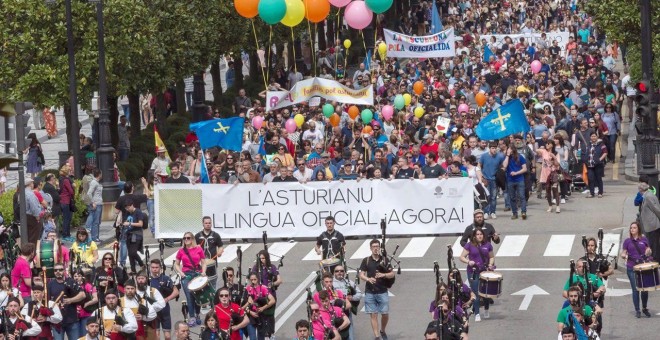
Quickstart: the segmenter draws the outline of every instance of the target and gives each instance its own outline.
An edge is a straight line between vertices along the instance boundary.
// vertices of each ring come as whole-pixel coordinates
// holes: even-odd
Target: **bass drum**
[[[57,241],[43,240],[38,240],[36,246],[35,268],[41,271],[45,270],[47,278],[54,278],[54,266],[56,262],[59,257],[59,244],[56,244]]]

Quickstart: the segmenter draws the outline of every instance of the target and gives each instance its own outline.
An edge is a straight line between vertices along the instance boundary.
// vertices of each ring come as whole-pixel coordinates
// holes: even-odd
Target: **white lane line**
[[[435,237],[413,237],[401,253],[400,257],[404,258],[419,257],[423,257],[434,241]]]
[[[528,239],[529,235],[507,235],[502,242],[495,257],[515,257],[520,256],[525,245]]]
[[[356,251],[350,258],[351,259],[362,259],[367,257],[371,255],[371,251],[369,243],[372,241],[369,239],[363,242]],[[386,239],[386,245],[389,241],[389,239]]]
[[[543,272],[547,271],[550,272],[569,271],[570,269],[569,267],[563,268],[505,268],[501,268],[499,267],[495,270],[498,272],[504,271],[513,272],[523,272],[527,271],[536,272]],[[433,267],[429,268],[401,268],[402,272],[433,272]],[[439,268],[443,271],[448,271],[448,268]]]
[[[222,256],[218,257],[218,262],[221,263],[229,263],[236,259],[237,258],[237,254],[236,252],[238,247],[240,246],[242,251],[244,251],[250,247],[252,245],[249,243],[245,243],[243,244],[231,244],[225,247],[224,246],[224,251]]]
[[[452,247],[454,257],[460,257],[461,254],[464,248],[461,246],[460,242],[462,237],[458,237],[454,243]]]
[[[286,309],[300,293],[305,291],[306,288],[310,286],[316,277],[316,272],[311,272],[294,290],[290,295],[288,295],[286,299],[281,302],[283,303],[278,303],[275,314],[276,318]],[[302,295],[305,297],[307,295]]]
[[[317,254],[315,250],[315,248],[312,248],[308,254],[301,260],[306,261],[321,261],[322,258],[321,255]]]
[[[298,308],[306,301],[307,297],[305,293],[303,293],[295,302],[292,306],[292,307],[288,309],[280,319],[276,320],[275,325],[275,332],[277,332],[282,325],[290,318],[293,313],[295,313]],[[310,285],[309,288],[311,289],[313,285]],[[277,314],[276,312],[276,316],[277,318]]]
[[[298,242],[277,242],[270,245],[268,247],[268,252],[270,253],[272,262],[279,260],[282,256],[286,255],[297,243]]]
[[[176,260],[176,256],[178,252],[178,251],[170,255],[166,258],[164,259],[166,267],[168,265],[173,265],[174,261]]]
[[[612,245],[613,243],[614,245],[609,255],[614,257],[619,255],[620,243],[621,234],[615,233],[607,233],[603,235],[603,248],[602,250],[603,254],[607,254],[607,253]]]
[[[575,235],[552,235],[548,243],[543,256],[570,256],[570,255],[575,237]]]

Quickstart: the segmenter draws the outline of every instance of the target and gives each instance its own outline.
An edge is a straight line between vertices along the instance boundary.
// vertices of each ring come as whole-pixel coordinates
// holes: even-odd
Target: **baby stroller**
[[[570,175],[571,183],[571,191],[583,191],[587,189],[587,179],[583,177],[583,167],[582,163],[576,163],[571,166],[569,171]]]
[[[483,184],[479,183],[473,187],[474,199],[474,209],[481,209],[483,210],[488,203],[488,201],[489,193],[487,189]]]

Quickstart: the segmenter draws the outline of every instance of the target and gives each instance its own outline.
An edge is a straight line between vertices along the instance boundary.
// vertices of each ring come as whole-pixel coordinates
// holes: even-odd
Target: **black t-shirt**
[[[54,279],[50,281],[47,286],[48,290],[48,299],[51,301],[55,301],[63,291],[64,293],[61,299],[66,298],[73,298],[82,291],[78,284],[71,278],[67,278],[61,283]],[[78,322],[77,311],[77,304],[69,304],[61,307],[62,317],[63,317],[62,324],[70,324]]]
[[[561,48],[558,46],[553,46],[549,48],[550,52],[553,57],[554,58],[558,56],[559,56],[560,52],[561,52]]]
[[[171,176],[167,178],[166,183],[185,184],[189,184],[190,182],[190,181],[187,176],[181,175],[180,174],[179,178],[175,178]]]
[[[379,262],[381,258],[379,254],[379,260],[374,260],[372,256],[368,256],[362,260],[359,270],[362,272],[366,272],[366,276],[373,279],[378,271]],[[375,284],[371,284],[370,282],[366,282],[365,291],[366,293],[379,294],[386,293],[388,290],[383,283],[383,278],[377,278]],[[392,269],[391,265],[388,264],[388,270],[391,271]]]
[[[325,259],[332,256],[340,254],[342,247],[345,246],[345,240],[344,236],[340,232],[335,229],[331,235],[327,230],[320,234],[317,238],[317,242],[316,244],[322,248],[322,258]]]
[[[210,234],[206,235],[203,230],[195,234],[195,239],[198,245],[201,245],[203,250],[204,250],[205,258],[209,259],[214,257],[217,253],[217,247],[223,247],[223,243],[221,237],[217,232],[213,231],[212,230]],[[207,276],[213,276],[217,275],[216,266],[208,266],[207,264],[206,273]]]
[[[434,166],[428,165],[424,166],[422,169],[422,175],[423,173],[426,178],[436,178],[445,174],[445,170],[440,165],[436,163]]]
[[[135,207],[139,208],[142,203],[146,203],[148,199],[147,195],[141,194],[136,194],[130,193],[132,194],[126,194],[118,198],[115,205],[115,209],[120,210],[123,216],[128,214],[125,208],[126,203],[129,199],[133,202]]]
[[[399,169],[395,177],[397,179],[401,179],[418,178],[418,176],[414,169],[409,167],[410,168],[404,169]]]
[[[125,227],[127,237],[127,241],[132,242],[137,242],[137,240],[142,238],[143,234],[143,227],[134,226]],[[143,221],[143,226],[145,222],[145,216],[140,209],[136,208],[132,213],[122,214],[123,222],[127,222],[136,223],[139,221]],[[135,235],[135,237],[132,236]]]

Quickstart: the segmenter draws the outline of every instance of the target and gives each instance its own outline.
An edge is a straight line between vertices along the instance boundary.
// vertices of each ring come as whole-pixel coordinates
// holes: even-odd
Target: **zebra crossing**
[[[502,240],[499,245],[493,244],[496,258],[508,258],[530,256],[555,257],[565,257],[576,256],[582,253],[581,235],[571,234],[555,234],[549,235],[537,234],[533,235],[521,234],[500,236]],[[392,251],[396,245],[400,246],[398,254],[400,258],[421,258],[445,252],[447,246],[451,246],[455,258],[459,257],[463,249],[460,244],[461,236],[441,236],[439,237],[418,237],[394,239],[386,239],[388,250]],[[313,241],[303,242],[288,241],[269,244],[268,249],[274,262],[284,256],[291,262],[321,261],[321,256],[316,253]],[[238,247],[244,252],[244,256],[253,256],[261,248],[261,244],[257,244],[256,249],[246,253],[246,250],[251,249],[252,243],[236,243],[234,244],[226,244],[223,255],[218,258],[218,262],[227,264],[236,260]],[[347,240],[348,259],[359,260],[370,255],[369,239],[365,240]],[[622,242],[620,232],[604,233],[603,242],[604,254],[612,247],[611,256],[617,256]],[[176,248],[169,248],[167,253],[173,252],[165,258],[166,265],[171,265],[176,257]],[[536,247],[528,246],[532,240],[536,241],[541,238],[546,247]],[[151,250],[151,258],[159,257],[157,245],[149,245]],[[106,253],[112,253],[113,249],[99,249],[99,259]],[[301,258],[296,258],[295,255],[306,254]]]

